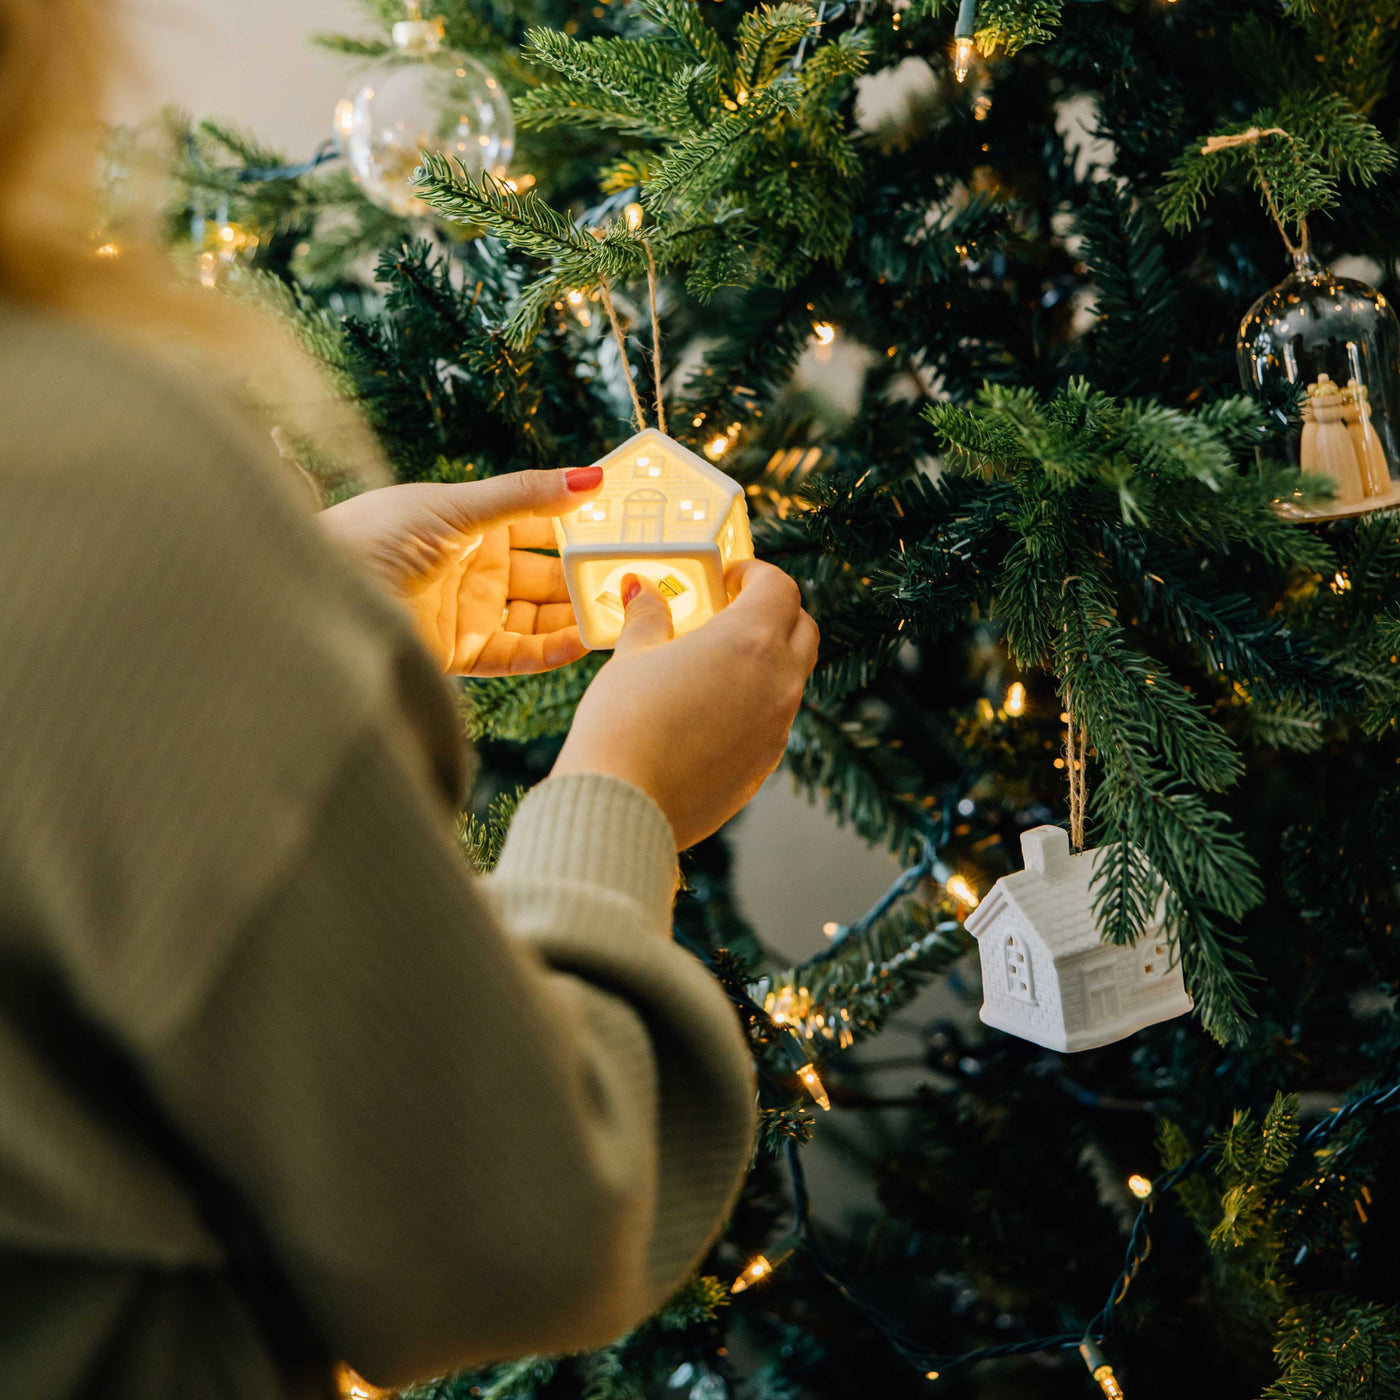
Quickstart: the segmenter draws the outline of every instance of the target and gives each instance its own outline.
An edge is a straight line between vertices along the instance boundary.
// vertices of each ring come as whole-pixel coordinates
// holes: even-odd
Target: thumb
[[[624,624],[615,650],[622,652],[641,649],[671,640],[673,636],[672,616],[668,605],[653,581],[630,573],[623,576],[621,591],[625,612]]]
[[[537,517],[555,517],[575,509],[590,497],[602,483],[603,473],[597,466],[565,470],[533,470],[503,474],[478,481],[444,487],[450,523],[463,531],[478,531]]]

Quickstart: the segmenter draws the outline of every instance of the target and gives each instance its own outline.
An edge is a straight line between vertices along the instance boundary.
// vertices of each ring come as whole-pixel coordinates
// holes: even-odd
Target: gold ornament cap
[[[444,36],[444,26],[440,19],[424,20],[419,14],[417,5],[411,7],[411,18],[396,22],[391,29],[391,37],[396,47],[402,52],[408,54],[424,54],[436,52],[441,46]]]

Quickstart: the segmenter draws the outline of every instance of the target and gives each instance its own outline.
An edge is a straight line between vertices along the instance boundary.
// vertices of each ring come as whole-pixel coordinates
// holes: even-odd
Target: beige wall
[[[354,64],[310,47],[306,36],[317,30],[359,31],[366,28],[351,0],[121,0],[128,41],[138,72],[113,95],[112,111],[117,120],[131,121],[171,101],[198,115],[218,114],[248,127],[293,158],[308,156],[329,133],[335,101],[350,87]]]

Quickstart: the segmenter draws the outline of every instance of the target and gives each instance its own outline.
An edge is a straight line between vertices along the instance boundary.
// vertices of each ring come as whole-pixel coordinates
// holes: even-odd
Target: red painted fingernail
[[[593,490],[603,481],[603,468],[596,466],[589,466],[567,470],[564,475],[565,483],[568,491],[578,493]]]
[[[641,590],[641,582],[635,574],[627,574],[623,576],[621,598],[625,609]]]

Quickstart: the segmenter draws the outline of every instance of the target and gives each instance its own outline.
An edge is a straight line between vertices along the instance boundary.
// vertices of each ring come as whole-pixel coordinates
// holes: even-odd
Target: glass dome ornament
[[[430,208],[413,193],[409,182],[423,150],[440,151],[460,162],[470,174],[505,175],[515,144],[510,100],[499,82],[485,66],[469,56],[444,48],[442,21],[422,19],[418,4],[409,4],[409,17],[391,27],[395,51],[368,70],[355,93],[337,104],[335,126],[357,183],[372,202],[400,216],[425,215]]]
[[[1323,503],[1282,502],[1283,509],[1301,519],[1331,519],[1400,504],[1400,324],[1386,297],[1361,281],[1336,277],[1314,259],[1305,245],[1293,249],[1294,272],[1252,306],[1241,323],[1236,343],[1238,367],[1244,387],[1275,403],[1288,396],[1285,386],[1301,385],[1305,393],[1301,425],[1274,434],[1274,441],[1260,450],[1302,470],[1330,477],[1335,484],[1335,498]]]

